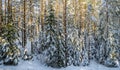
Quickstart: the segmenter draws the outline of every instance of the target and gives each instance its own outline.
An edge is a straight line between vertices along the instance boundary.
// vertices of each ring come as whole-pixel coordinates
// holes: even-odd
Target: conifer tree
[[[99,41],[98,42],[100,51],[97,52],[99,53],[98,60],[99,62],[106,65],[106,66],[115,67],[119,65],[118,62],[118,57],[117,59],[118,55],[118,51],[117,48],[119,48],[118,45],[118,39],[119,35],[118,37],[119,33],[118,35],[119,31],[118,32],[119,26],[118,28],[119,24],[119,19],[116,18],[120,16],[115,15],[118,13],[117,8],[117,7],[119,7],[114,5],[118,5],[119,2],[116,0],[113,1],[105,0],[105,3],[100,11],[100,16],[99,14],[100,18],[100,23],[98,31],[99,31],[98,38]],[[104,12],[106,13],[103,13]]]
[[[42,49],[42,53],[43,53],[47,56],[46,63],[48,66],[55,67],[64,67],[65,65],[65,56],[64,49],[65,51],[64,47],[64,43],[61,31],[60,32],[60,28],[57,32],[58,27],[57,29],[57,25],[58,23],[56,21],[55,14],[54,13],[53,4],[51,0],[48,6],[48,13],[45,19],[44,29],[45,27],[44,34],[45,36],[42,43],[42,46],[40,46],[40,49]]]

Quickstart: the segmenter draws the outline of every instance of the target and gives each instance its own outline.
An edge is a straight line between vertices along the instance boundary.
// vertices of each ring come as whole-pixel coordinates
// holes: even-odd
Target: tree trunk
[[[7,16],[8,20],[7,18],[7,23],[13,22],[12,21],[12,7],[11,0],[8,0],[8,5],[7,9],[8,13]]]
[[[108,45],[107,41],[108,43],[108,38],[109,32],[108,28],[109,24],[109,20],[108,7],[108,1],[106,0],[106,24],[105,33],[104,33],[106,37],[106,43],[104,47],[104,52],[105,50],[104,55],[104,56],[108,56],[107,55],[106,51],[107,52]]]
[[[2,22],[2,0],[0,0],[0,32],[1,34],[1,30]]]
[[[44,1],[42,0],[40,0],[40,5],[41,11],[40,9],[41,16],[40,14],[41,22],[41,30],[43,31],[44,30],[43,25],[44,27],[44,8],[43,4],[44,6]]]
[[[56,3],[56,12],[55,12],[57,19],[59,16],[59,0],[57,0]]]
[[[66,22],[67,18],[66,20],[67,15],[65,14],[67,14],[66,9],[67,11],[67,0],[64,0],[63,5],[64,3],[63,10],[63,22],[64,28],[63,26],[64,30],[65,40],[65,49],[66,49],[65,53],[67,54],[65,54],[67,59],[68,56],[67,49],[67,35],[66,26]],[[66,67],[67,65],[67,60],[66,62]]]
[[[79,0],[79,22],[78,26],[79,30],[78,35],[80,38],[81,32],[81,1]]]
[[[26,42],[26,0],[24,0],[24,6],[23,4],[24,8],[23,10],[24,10],[23,23],[22,36],[22,47],[25,48]]]
[[[77,22],[77,1],[75,0],[73,1],[74,5],[74,25],[78,24],[77,23],[76,20]]]
[[[31,5],[30,10],[30,22],[29,20],[31,28],[30,30],[31,30],[30,34],[31,32],[31,39],[32,37],[31,44],[31,53],[33,54],[34,53],[33,46],[34,48],[33,43],[33,41],[34,39],[32,26],[33,18],[33,14],[32,16],[33,12],[33,8],[32,3],[33,0],[30,0],[30,7]]]
[[[60,8],[59,7],[60,3],[59,5],[59,0],[57,0],[56,3],[56,10],[55,14],[57,19],[57,31],[59,31],[59,23],[58,25],[59,21],[59,17],[60,9],[59,11]]]

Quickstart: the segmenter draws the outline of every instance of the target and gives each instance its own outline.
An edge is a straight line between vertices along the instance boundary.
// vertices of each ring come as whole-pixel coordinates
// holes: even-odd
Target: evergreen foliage
[[[5,25],[2,25],[2,28],[1,32],[3,33],[0,34],[1,40],[0,45],[1,43],[1,45],[0,49],[2,53],[0,53],[1,57],[0,55],[1,62],[2,60],[4,64],[7,65],[17,65],[18,63],[18,56],[20,56],[20,51],[16,44],[15,43],[15,42],[17,38],[16,31],[17,31],[15,27],[13,27],[15,26],[11,24],[13,23],[9,23]]]
[[[100,23],[98,31],[99,31],[98,42],[99,42],[98,44],[100,51],[96,52],[99,54],[98,59],[99,62],[106,65],[107,66],[113,67],[117,67],[119,66],[119,62],[117,56],[118,58],[118,47],[119,49],[118,44],[119,46],[118,41],[119,30],[117,29],[119,29],[118,25],[119,27],[119,22],[118,20],[120,19],[116,19],[120,16],[116,16],[116,12],[117,14],[116,10],[112,10],[117,8],[117,6],[113,6],[119,4],[120,3],[115,2],[118,0],[112,1],[106,0],[105,3],[105,4],[102,8],[100,12]]]
[[[65,65],[65,53],[64,49],[65,51],[64,44],[64,40],[60,31],[57,31],[57,24],[56,19],[54,15],[54,11],[52,5],[52,3],[50,3],[48,9],[48,13],[45,19],[45,24],[44,27],[45,25],[44,29],[45,27],[44,31],[45,29],[44,34],[43,38],[44,36],[47,37],[43,39],[42,44],[40,47],[40,49],[44,49],[40,51],[44,51],[43,52],[46,56],[47,57],[46,62],[48,66],[60,68],[58,67],[64,67]]]

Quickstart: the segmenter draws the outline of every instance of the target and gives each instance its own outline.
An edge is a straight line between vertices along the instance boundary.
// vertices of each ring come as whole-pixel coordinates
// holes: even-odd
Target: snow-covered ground
[[[0,70],[120,70],[120,67],[116,68],[109,68],[102,65],[95,63],[97,62],[92,61],[90,65],[88,66],[82,67],[84,66],[67,66],[69,67],[59,69],[55,68],[48,67],[43,64],[40,64],[42,63],[38,60],[37,60],[35,56],[34,57],[33,59],[28,61],[20,60],[18,65],[16,66],[8,66],[0,65]],[[30,46],[30,41],[26,40],[28,41],[27,46]],[[28,52],[30,52],[30,48],[26,48],[28,49]]]
[[[20,60],[18,65],[16,66],[8,66],[0,65],[0,70],[120,70],[120,66],[119,68],[109,68],[102,65],[95,63],[97,62],[92,61],[90,65],[88,66],[82,67],[84,66],[78,66],[80,67],[76,66],[67,66],[69,67],[59,69],[55,68],[48,67],[43,64],[42,65],[38,59],[37,61],[35,57],[33,60],[26,61],[22,60]]]

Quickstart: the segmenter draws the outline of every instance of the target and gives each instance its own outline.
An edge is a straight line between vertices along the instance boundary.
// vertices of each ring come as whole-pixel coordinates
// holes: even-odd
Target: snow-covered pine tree
[[[106,5],[108,5],[108,12],[109,10],[108,15],[108,20],[109,26],[108,27],[109,31],[108,40],[109,45],[108,48],[110,50],[107,50],[109,54],[109,56],[108,56],[105,64],[108,66],[113,67],[118,67],[119,65],[118,56],[119,58],[118,54],[119,54],[118,50],[119,46],[119,35],[120,31],[119,33],[120,26],[119,28],[120,23],[119,25],[119,18],[118,20],[119,16],[120,15],[116,15],[118,14],[118,10],[119,12],[120,10],[118,7],[119,7],[118,4],[119,6],[118,2],[119,4],[118,0],[113,0],[109,1],[110,0],[106,1]]]
[[[6,6],[7,10],[4,10],[8,13],[5,13],[5,17],[4,15],[2,15],[6,18],[2,20],[5,21],[6,24],[4,24],[4,22],[0,23],[4,25],[1,25],[1,29],[0,32],[1,30],[0,34],[1,40],[0,45],[1,43],[1,48],[0,49],[2,53],[0,53],[1,57],[1,61],[3,61],[3,64],[8,65],[17,65],[18,63],[18,56],[20,55],[20,51],[16,44],[17,35],[16,32],[17,34],[17,29],[15,25],[14,24],[12,14],[12,1],[10,0],[6,1],[8,2],[4,1],[8,4],[7,8]]]
[[[118,14],[119,9],[118,7],[120,6],[116,6],[120,3],[119,2],[118,0],[112,0],[108,1],[110,0],[105,0],[105,3],[103,5],[101,10],[100,11],[100,23],[99,27],[98,31],[99,29],[98,39],[99,41],[98,42],[100,51],[97,52],[99,53],[98,60],[99,62],[106,65],[107,66],[113,67],[117,67],[119,65],[118,62],[118,58],[116,57],[119,57],[118,54],[119,42],[118,44],[119,39],[118,41],[119,37],[118,39],[119,35],[119,18],[118,20],[119,15],[115,15]]]
[[[105,9],[106,11],[106,7],[105,6],[101,8],[99,16],[99,21],[100,19],[98,30],[98,41],[99,47],[98,45],[99,48],[97,49],[99,49],[97,53],[98,53],[98,55],[96,59],[98,60],[98,62],[103,64],[107,56],[106,57],[106,52],[107,44],[106,46],[107,42],[106,44],[107,40],[108,36],[107,38],[108,32],[107,28],[108,24],[106,18],[107,18],[106,15],[105,11],[106,13]]]
[[[67,44],[68,50],[67,48],[68,54],[68,58],[69,56],[68,61],[68,65],[74,64],[72,65],[76,66],[79,66],[81,62],[81,58],[80,60],[81,56],[80,54],[81,50],[80,43],[80,39],[78,35],[78,29],[73,25],[75,24],[69,23],[67,27],[68,30],[67,31],[68,35],[67,33],[68,37],[67,40]]]
[[[48,13],[46,17],[45,16],[45,20],[44,29],[45,27],[43,34],[44,32],[43,37],[45,38],[42,42],[42,46],[40,46],[41,53],[45,55],[46,56],[46,60],[45,60],[47,65],[53,67],[57,67],[57,68],[66,66],[65,65],[65,51],[64,44],[64,40],[62,36],[62,34],[60,30],[60,29],[57,28],[57,24],[58,24],[56,21],[55,15],[54,14],[53,3],[54,2],[50,1],[48,7]]]
[[[93,27],[95,26],[93,26],[96,20],[95,16],[93,14],[94,9],[93,8],[91,3],[89,4],[88,5],[86,16],[86,43],[88,55],[88,58],[89,60],[94,58],[95,54],[95,50],[94,41],[94,34]]]
[[[5,65],[17,65],[18,63],[18,56],[20,55],[20,51],[15,43],[15,42],[17,38],[16,32],[17,30],[15,26],[11,23],[9,23],[7,24],[2,26],[2,33],[0,35],[2,41],[1,44],[1,49],[0,49],[2,53],[0,53],[1,56],[2,54],[1,59]]]

